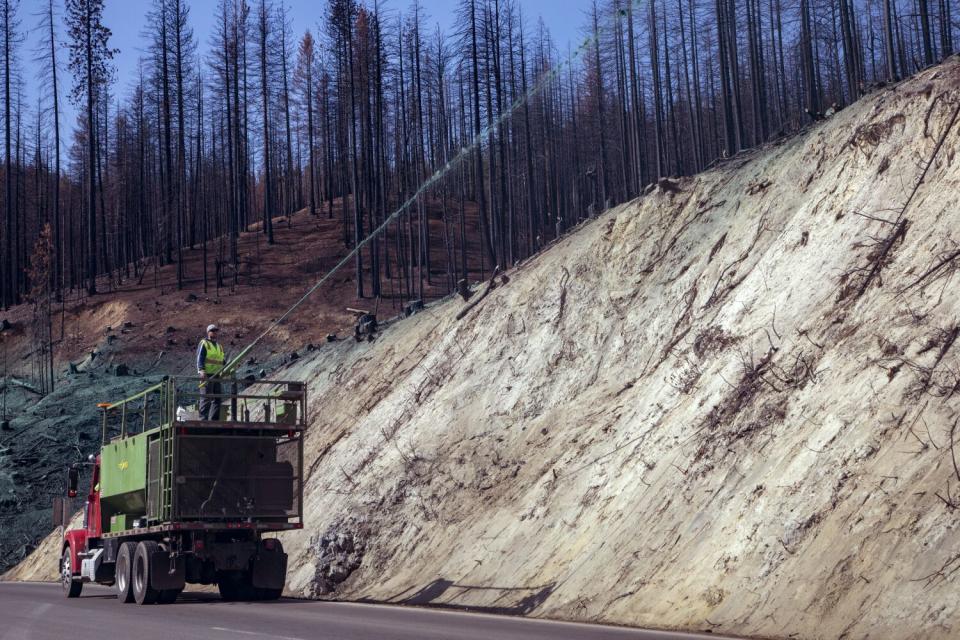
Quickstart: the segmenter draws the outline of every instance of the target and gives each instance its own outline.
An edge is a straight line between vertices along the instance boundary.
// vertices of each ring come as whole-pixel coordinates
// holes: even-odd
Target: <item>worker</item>
[[[226,361],[224,350],[217,340],[219,330],[217,324],[211,324],[207,327],[205,339],[200,340],[197,353],[197,370],[202,381],[201,388],[201,398],[199,408],[199,420],[219,420],[222,401],[222,389],[219,377]]]

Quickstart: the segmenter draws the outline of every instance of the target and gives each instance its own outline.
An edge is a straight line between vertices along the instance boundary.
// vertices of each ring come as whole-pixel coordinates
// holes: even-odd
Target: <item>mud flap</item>
[[[183,589],[185,585],[185,562],[182,556],[176,558],[175,564],[171,566],[170,553],[163,551],[159,551],[151,555],[149,575],[151,588],[158,590],[174,590]]]
[[[254,560],[252,570],[252,583],[254,587],[266,589],[282,589],[285,584],[288,557],[286,553],[276,551],[272,552],[261,550]]]

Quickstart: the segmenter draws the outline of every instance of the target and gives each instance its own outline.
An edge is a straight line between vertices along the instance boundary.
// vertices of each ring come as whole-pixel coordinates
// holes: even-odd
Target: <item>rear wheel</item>
[[[282,589],[265,589],[261,588],[257,590],[257,600],[271,601],[278,600],[282,595]]]
[[[141,605],[156,603],[160,592],[150,586],[150,560],[153,554],[159,550],[159,545],[153,541],[142,541],[137,545],[132,568],[132,583],[135,601]]]
[[[71,553],[71,548],[68,546],[64,548],[61,560],[61,583],[64,593],[67,598],[77,598],[81,593],[83,585],[81,580],[74,580]]]
[[[134,592],[132,586],[132,570],[133,562],[137,546],[135,542],[125,542],[120,545],[117,558],[115,572],[115,580],[117,589],[118,599],[121,603],[132,603],[135,599]]]
[[[218,581],[218,589],[222,599],[227,602],[231,602],[239,600],[239,588],[234,580],[223,578]]]
[[[221,573],[218,578],[218,587],[221,597],[225,601],[232,601],[255,600],[259,599],[257,591],[252,585],[250,571],[243,571],[241,572],[229,572]]]
[[[158,597],[157,602],[160,604],[170,604],[175,602],[181,593],[183,589],[169,589],[167,590],[161,590]]]

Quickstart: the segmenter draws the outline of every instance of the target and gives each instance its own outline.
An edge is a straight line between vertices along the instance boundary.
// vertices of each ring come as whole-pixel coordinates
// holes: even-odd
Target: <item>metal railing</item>
[[[299,381],[265,380],[250,381],[233,378],[171,377],[120,401],[98,405],[102,410],[101,440],[104,445],[116,439],[121,439],[153,429],[182,424],[196,426],[200,423],[247,428],[285,427],[301,430],[307,426],[307,395],[305,383]],[[218,420],[207,420],[191,409],[204,399],[221,401],[221,412]],[[184,409],[183,413],[178,417],[178,409]]]

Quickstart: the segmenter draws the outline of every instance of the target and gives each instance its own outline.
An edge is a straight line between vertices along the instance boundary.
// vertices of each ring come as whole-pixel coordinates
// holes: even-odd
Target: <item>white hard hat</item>
[[[218,326],[215,324],[209,324],[207,328],[207,332],[214,331],[218,331]]]

